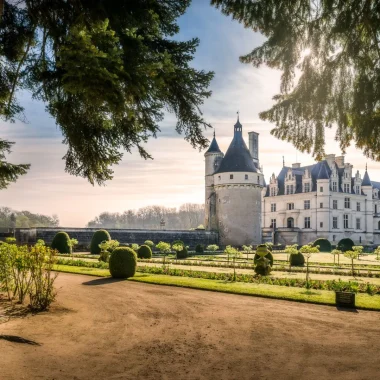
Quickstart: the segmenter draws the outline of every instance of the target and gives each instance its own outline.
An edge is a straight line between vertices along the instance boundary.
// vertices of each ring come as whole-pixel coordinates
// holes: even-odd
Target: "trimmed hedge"
[[[59,253],[64,254],[70,254],[73,252],[69,243],[70,239],[69,235],[65,232],[61,231],[63,232],[59,232],[55,235],[51,244],[51,249],[56,249]]]
[[[201,254],[205,253],[204,252],[204,246],[200,244],[198,244],[195,249],[196,253]]]
[[[141,245],[138,250],[137,253],[138,258],[143,259],[148,259],[152,258],[152,252],[151,248],[147,245]]]
[[[295,254],[291,254],[289,258],[290,265],[293,266],[304,266],[305,260],[304,255],[301,253],[297,253]]]
[[[354,243],[351,239],[347,238],[343,238],[345,239],[342,239],[338,242],[337,249],[342,250],[340,251],[345,252],[351,250],[353,249],[351,248],[355,245]]]
[[[132,277],[135,275],[137,264],[137,253],[130,248],[124,247],[117,247],[112,253],[109,260],[109,268],[112,278],[125,278]]]
[[[184,246],[183,245],[183,250],[181,251],[177,251],[176,256],[179,259],[184,259],[188,257],[188,252],[186,247]]]
[[[258,257],[260,258],[256,261],[256,265],[254,269],[255,273],[262,276],[266,276],[270,274],[271,270],[271,268],[270,261],[265,257]]]
[[[99,244],[103,242],[103,241],[107,241],[111,240],[110,234],[105,230],[99,230],[95,232],[92,238],[90,246],[90,253],[99,255],[101,253],[101,249],[99,248]]]
[[[314,247],[319,246],[320,248],[319,247],[320,252],[331,252],[332,248],[332,246],[328,239],[322,238],[318,238],[320,239],[315,240],[313,244]]]
[[[274,262],[273,256],[268,247],[264,244],[257,246],[257,250],[256,253],[254,257],[254,262],[257,266],[257,263],[261,257],[257,252],[258,251],[264,251],[264,249],[267,253],[264,257],[269,260],[270,264],[270,266],[273,266],[273,260]]]

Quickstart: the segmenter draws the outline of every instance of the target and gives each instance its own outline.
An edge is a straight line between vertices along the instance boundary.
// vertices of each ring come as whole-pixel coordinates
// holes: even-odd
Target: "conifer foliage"
[[[270,132],[280,139],[292,142],[297,149],[306,152],[312,152],[318,159],[324,155],[325,128],[337,125],[336,137],[344,151],[353,139],[357,147],[362,148],[367,156],[380,161],[380,114],[379,110],[380,92],[380,2],[363,0],[330,0],[326,1],[302,0],[261,0],[253,1],[231,0],[211,0],[211,2],[225,14],[230,15],[246,27],[262,33],[267,39],[263,44],[240,58],[241,62],[251,64],[256,67],[266,64],[270,67],[282,70],[281,93],[274,97],[275,104],[272,108],[260,114],[261,118],[273,122],[277,126]],[[300,75],[296,77],[296,69],[300,69]]]
[[[4,1],[4,8],[0,18],[0,117],[6,120],[23,117],[23,109],[17,98],[17,90],[21,88],[32,90],[33,96],[46,102],[48,110],[62,131],[68,150],[65,156],[67,173],[86,178],[92,183],[102,183],[112,178],[112,166],[122,159],[122,150],[130,151],[135,147],[144,159],[151,157],[142,145],[152,136],[156,136],[164,109],[175,114],[177,120],[176,131],[183,134],[192,146],[202,148],[207,147],[208,141],[202,134],[203,128],[210,126],[202,117],[199,107],[211,93],[207,90],[214,73],[193,69],[190,64],[199,42],[196,38],[186,41],[179,41],[175,36],[180,30],[175,20],[184,13],[192,0],[175,1],[169,0],[71,0],[41,0],[18,2]]]

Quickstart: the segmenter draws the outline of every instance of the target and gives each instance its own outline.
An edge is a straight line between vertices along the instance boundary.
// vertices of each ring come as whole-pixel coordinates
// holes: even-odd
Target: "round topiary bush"
[[[177,251],[177,258],[180,259],[184,259],[188,257],[188,252],[186,247],[184,245],[183,248],[181,251]]]
[[[204,252],[204,248],[203,245],[199,244],[197,244],[195,249],[196,253],[201,254],[205,253]]]
[[[148,246],[149,246],[152,250],[154,246],[154,242],[150,240],[147,240],[143,243]]]
[[[290,253],[289,261],[291,266],[303,266],[305,262],[305,259],[302,253],[292,253],[291,255]]]
[[[347,238],[345,238],[340,240],[337,246],[337,249],[341,250],[343,252],[350,251],[355,244],[354,243],[351,239]]]
[[[147,245],[141,245],[138,250],[137,253],[138,258],[143,259],[148,259],[152,258],[152,253],[151,248]]]
[[[51,246],[52,249],[56,249],[59,253],[64,254],[71,254],[72,252],[70,243],[70,239],[69,235],[65,232],[58,232],[54,237]]]
[[[109,268],[112,278],[124,278],[133,277],[136,271],[137,263],[137,253],[130,248],[126,247],[117,247],[112,253],[109,259]]]
[[[99,249],[99,244],[103,242],[103,241],[107,241],[111,240],[110,234],[105,230],[99,230],[95,232],[92,238],[90,246],[90,253],[99,255],[101,251],[100,247]]]
[[[313,247],[319,246],[320,253],[321,252],[331,252],[332,248],[331,244],[328,239],[322,238],[318,238],[320,239],[315,240],[312,245],[315,246]]]
[[[273,256],[269,249],[268,248],[265,244],[262,244],[257,247],[255,256],[254,257],[254,263],[257,265],[258,260],[262,257],[264,257],[269,260],[270,266],[273,266],[273,260],[274,262]],[[263,253],[266,252],[266,255],[262,256],[258,253]]]

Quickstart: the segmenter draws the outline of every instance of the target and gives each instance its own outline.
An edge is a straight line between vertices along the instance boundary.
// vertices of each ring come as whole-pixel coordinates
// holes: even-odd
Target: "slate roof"
[[[311,176],[311,187],[310,191],[314,193],[317,189],[317,180],[322,179],[330,179],[332,171],[325,159],[315,164],[298,168],[293,168],[284,166],[277,177],[278,185],[278,191],[277,195],[285,195],[285,179],[289,169],[295,177],[296,183],[296,187],[294,193],[303,193],[302,182],[302,178],[306,170],[308,170]],[[338,168],[337,164],[334,162],[338,175],[338,192],[343,192],[342,187],[344,168]],[[351,193],[354,194],[354,178],[351,178]],[[269,190],[270,186],[267,186],[267,191],[265,196],[269,196],[270,194]],[[366,176],[364,176],[362,186],[366,186],[363,184]],[[380,183],[378,183],[379,188],[380,190]],[[363,191],[361,195],[364,195]],[[369,180],[368,173],[367,175]]]
[[[252,172],[257,173],[258,171],[256,167],[253,162],[250,152],[246,145],[242,135],[242,126],[239,120],[238,120],[234,127],[234,137],[216,173],[233,172]]]
[[[372,184],[367,171],[366,169],[365,174],[363,178],[362,185],[363,186],[372,186]]]
[[[215,135],[214,135],[213,139],[208,149],[205,153],[222,153],[220,149],[216,140]]]

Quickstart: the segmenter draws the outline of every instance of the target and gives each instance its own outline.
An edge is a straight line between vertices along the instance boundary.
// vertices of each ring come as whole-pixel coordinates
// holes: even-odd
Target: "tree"
[[[243,245],[242,248],[245,253],[246,253],[247,257],[247,262],[248,260],[248,254],[252,252],[253,249],[252,245]]]
[[[353,139],[357,147],[363,149],[365,154],[373,159],[380,160],[380,114],[379,110],[380,92],[380,20],[379,16],[380,5],[379,1],[357,0],[302,1],[274,0],[243,1],[239,0],[211,0],[211,4],[256,32],[260,32],[267,38],[265,42],[246,55],[240,57],[240,61],[258,67],[264,64],[270,67],[282,70],[280,93],[274,97],[275,104],[272,108],[259,114],[262,119],[273,122],[277,126],[270,132],[277,138],[291,142],[299,151],[311,153],[319,159],[324,155],[325,129],[337,125],[336,137],[343,153]]]
[[[353,246],[352,249],[356,252],[358,253],[358,260],[360,259],[360,255],[363,251],[364,247],[362,246]]]
[[[335,257],[337,254],[338,258],[338,266],[339,264],[339,258],[342,253],[342,251],[337,249],[333,249],[335,250],[332,250],[331,254],[334,255],[334,265],[335,263]]]
[[[63,133],[64,143],[68,145],[65,170],[70,174],[87,178],[91,184],[101,184],[113,177],[111,166],[119,163],[122,157],[121,149],[131,152],[134,147],[144,159],[152,158],[142,145],[151,137],[156,137],[166,109],[177,117],[176,132],[185,134],[185,138],[194,147],[205,148],[209,141],[202,135],[202,129],[210,126],[202,117],[200,106],[212,94],[208,89],[213,73],[194,69],[190,65],[199,42],[197,38],[181,42],[174,36],[180,31],[176,21],[187,9],[192,0],[175,1],[167,0],[123,0],[117,1],[57,0],[52,3],[44,0],[14,2],[9,0],[4,2],[4,11],[0,21],[0,116],[7,121],[22,117],[23,109],[17,98],[17,89],[28,89],[34,97],[45,102],[48,110]],[[12,172],[1,178],[5,182],[25,173],[27,165],[12,168]],[[9,142],[1,140],[3,148],[9,146]]]
[[[166,265],[166,255],[170,253],[171,251],[171,247],[170,243],[168,243],[160,241],[157,245],[156,243],[156,247],[164,256],[163,265],[164,269]]]
[[[350,250],[345,252],[344,251],[344,256],[351,260],[352,272],[352,276],[355,277],[354,266],[354,260],[357,259],[358,259],[359,252],[355,250]]]
[[[238,258],[242,256],[241,252],[237,249],[229,245],[229,246],[226,247],[224,251],[228,256],[229,257],[227,258],[232,257],[233,261],[233,281],[236,281],[236,269],[235,264],[236,258]]]
[[[289,261],[289,258],[291,254],[297,254],[298,252],[298,245],[296,244],[292,245],[288,245],[286,246],[284,251],[287,255],[287,261]]]
[[[309,283],[309,260],[312,254],[315,253],[319,253],[319,246],[307,245],[305,245],[300,248],[299,252],[303,254],[306,258],[307,265],[306,268],[306,287],[308,290],[310,286]]]
[[[376,259],[379,260],[380,260],[379,256],[380,252],[380,246],[379,246],[375,249],[374,253],[377,255]]]

